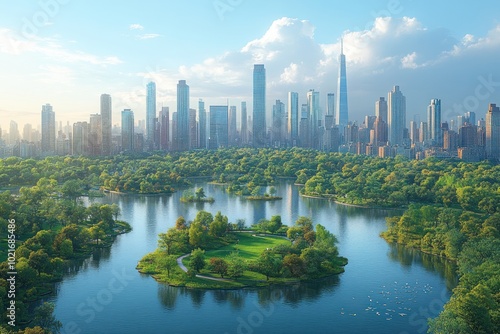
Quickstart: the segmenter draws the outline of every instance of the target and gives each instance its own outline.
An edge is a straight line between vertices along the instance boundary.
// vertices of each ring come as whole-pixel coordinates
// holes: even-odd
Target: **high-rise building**
[[[413,144],[419,142],[419,133],[417,123],[416,121],[410,121],[410,135],[409,133],[411,143]]]
[[[276,102],[273,106],[272,121],[272,129],[271,136],[272,146],[277,147],[284,146],[284,137],[282,137],[286,122],[285,121],[285,105],[280,100],[276,100]]]
[[[308,111],[308,105],[306,104],[302,104],[301,107],[300,119],[299,124],[299,138],[300,146],[303,147],[311,147],[310,144],[310,123]]]
[[[230,106],[229,108],[228,123],[228,145],[231,146],[236,146],[237,144],[237,124],[236,120],[237,120],[236,106]]]
[[[147,148],[148,150],[155,149],[156,144],[154,140],[155,129],[156,107],[156,85],[154,82],[150,82],[147,84],[146,109],[146,136]]]
[[[470,123],[468,124],[476,125],[476,116],[475,112],[473,112],[469,111],[464,114],[465,122]]]
[[[500,108],[495,105],[497,104],[490,104],[486,116],[486,157],[491,160],[498,161],[500,160]]]
[[[328,93],[327,96],[327,107],[326,111],[327,111],[326,115],[329,115],[334,117],[334,121],[336,119],[335,110],[335,105],[336,103],[335,98],[335,94],[333,93]]]
[[[443,140],[441,128],[441,99],[431,99],[430,104],[428,107],[427,120],[428,127],[428,131],[431,140],[434,146],[442,147],[443,143]]]
[[[23,140],[27,141],[28,142],[33,142],[33,132],[32,125],[28,123],[26,123],[23,128]]]
[[[55,154],[56,127],[55,120],[55,114],[51,105],[47,104],[42,106],[41,121],[41,148],[42,154],[46,155]]]
[[[210,130],[209,145],[209,149],[215,149],[228,146],[228,106],[210,106]]]
[[[162,150],[168,150],[169,148],[169,107],[162,107],[159,114],[160,132],[160,138],[159,142],[161,151]]]
[[[177,87],[177,123],[176,121],[177,129],[177,145],[176,143],[177,150],[184,151],[188,150],[190,141],[189,140],[189,86],[187,85],[185,80],[179,80]]]
[[[400,90],[398,86],[394,86],[392,91],[388,93],[388,133],[389,141],[391,145],[403,145],[404,134],[405,130],[406,120],[406,99]]]
[[[248,131],[248,123],[247,108],[247,104],[245,101],[241,102],[241,125],[240,132],[241,144],[243,145],[247,145],[249,140],[247,139],[249,138]]]
[[[258,147],[262,147],[266,146],[267,142],[266,113],[266,71],[263,64],[255,64],[253,72],[253,146]]]
[[[389,121],[388,120],[388,107],[387,102],[384,97],[380,97],[378,101],[375,102],[375,116],[377,117],[379,117],[385,122]]]
[[[83,155],[89,155],[89,124],[86,122],[78,122],[73,124],[73,131],[72,150],[72,154],[76,156]]]
[[[20,140],[20,137],[18,125],[15,121],[11,120],[10,122],[9,139],[10,144],[14,145],[15,144]]]
[[[100,97],[100,109],[101,117],[102,125],[101,123],[102,131],[102,155],[112,155],[112,103],[111,96],[107,94],[102,94]]]
[[[299,114],[298,93],[296,92],[289,92],[288,95],[288,137],[290,141],[290,146],[295,146],[298,144],[299,134],[299,120],[300,116]]]
[[[122,147],[122,151],[134,151],[135,134],[134,125],[135,125],[134,118],[134,112],[130,109],[124,109],[122,112],[122,124],[121,131]]]
[[[346,66],[346,60],[345,56],[343,52],[343,41],[341,38],[341,52],[339,58],[339,73],[337,89],[337,106],[336,110],[337,114],[337,119],[336,123],[339,127],[342,133],[344,127],[348,125],[348,104],[347,89]]]
[[[90,155],[97,156],[101,154],[102,150],[102,118],[100,114],[91,114],[90,116],[89,141],[89,145]]]
[[[199,146],[202,150],[207,148],[207,113],[206,113],[204,101],[201,99],[199,99],[198,106],[198,111],[199,133]]]
[[[318,149],[320,140],[319,135],[319,131],[321,124],[321,120],[319,100],[320,99],[319,92],[317,92],[312,89],[307,92],[307,102],[309,118],[311,123],[310,126],[310,143],[312,148]]]
[[[198,127],[196,117],[196,113],[197,113],[196,109],[189,108],[189,140],[190,142],[189,149],[194,149],[198,148]]]

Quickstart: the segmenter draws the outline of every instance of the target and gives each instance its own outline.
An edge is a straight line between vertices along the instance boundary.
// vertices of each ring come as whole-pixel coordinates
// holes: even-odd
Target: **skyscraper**
[[[189,149],[189,108],[189,86],[187,85],[185,80],[179,80],[177,87],[177,118],[176,122],[177,126],[177,142],[176,146],[177,150],[184,151]]]
[[[403,145],[404,132],[406,121],[406,99],[400,90],[398,86],[394,86],[392,91],[388,93],[388,138],[391,145]]]
[[[298,132],[299,126],[299,120],[300,114],[299,116],[298,92],[289,92],[288,95],[288,136],[290,140],[290,144],[293,146],[297,146],[299,136]]]
[[[500,161],[500,108],[495,105],[497,104],[490,104],[488,111],[486,114],[486,155],[488,159],[496,161]]]
[[[210,126],[209,149],[215,149],[228,146],[228,106],[210,106]]]
[[[343,127],[347,126],[348,122],[348,107],[347,90],[346,67],[346,59],[343,53],[343,41],[341,38],[341,52],[339,58],[339,73],[337,89],[337,107],[336,109],[337,115],[336,123],[339,127],[341,132],[343,131]]]
[[[159,112],[160,134],[160,149],[163,150],[168,150],[169,146],[169,107],[162,107],[160,113]]]
[[[285,142],[284,137],[286,121],[286,115],[284,103],[277,99],[275,105],[273,105],[272,124],[272,142],[273,146],[278,147],[284,146]]]
[[[102,94],[100,98],[100,109],[101,117],[102,125],[101,123],[102,131],[102,155],[110,155],[112,152],[112,103],[111,96],[107,94]]]
[[[336,103],[335,98],[335,94],[333,93],[328,93],[327,96],[327,112],[326,114],[334,117],[334,121],[336,119],[335,110],[335,105]]]
[[[102,119],[100,114],[90,114],[89,143],[89,151],[90,155],[95,156],[100,155],[102,151],[101,146],[102,148]]]
[[[229,108],[228,121],[228,145],[231,146],[236,146],[238,140],[237,137],[237,113],[236,106],[230,106]]]
[[[441,99],[431,99],[430,104],[428,107],[427,123],[428,125],[428,133],[432,142],[436,146],[441,147],[443,143],[441,127]]]
[[[267,144],[266,114],[266,71],[263,64],[255,64],[253,74],[253,146],[258,147],[263,147]]]
[[[155,149],[155,143],[154,139],[155,129],[156,107],[156,85],[154,82],[150,82],[147,84],[146,109],[146,132],[147,150]]]
[[[196,118],[196,113],[197,113],[196,109],[189,108],[189,139],[190,143],[189,145],[189,149],[194,149],[198,148],[198,126]]]
[[[307,94],[307,101],[308,115],[310,122],[310,143],[312,148],[319,149],[319,130],[321,123],[321,119],[319,101],[319,92],[317,92],[312,89]]]
[[[134,151],[134,142],[135,138],[134,131],[134,115],[133,111],[129,109],[125,109],[122,113],[121,139],[122,143],[122,151]]]
[[[207,148],[207,114],[205,108],[205,104],[203,100],[199,98],[198,106],[198,110],[199,132],[199,146],[202,150]]]
[[[89,124],[86,122],[78,122],[73,124],[73,131],[72,150],[72,154],[76,156],[89,154]]]
[[[55,154],[56,125],[55,122],[55,114],[51,105],[47,104],[42,106],[41,119],[41,146],[42,154],[46,155]]]
[[[388,109],[387,102],[384,97],[380,97],[378,101],[375,102],[375,116],[380,118],[385,122],[389,121],[388,120]]]
[[[240,132],[241,144],[244,145],[248,144],[248,127],[247,108],[247,104],[245,101],[241,102],[241,127]]]

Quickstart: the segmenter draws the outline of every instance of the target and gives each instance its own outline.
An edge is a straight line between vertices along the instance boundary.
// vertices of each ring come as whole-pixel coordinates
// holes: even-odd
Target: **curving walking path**
[[[186,254],[185,254],[177,258],[177,263],[181,269],[185,272],[189,271],[188,270],[188,269],[182,262],[183,259],[191,255],[190,253]],[[195,276],[199,278],[212,280],[217,281],[233,281],[229,279],[211,277],[203,275],[196,274]]]

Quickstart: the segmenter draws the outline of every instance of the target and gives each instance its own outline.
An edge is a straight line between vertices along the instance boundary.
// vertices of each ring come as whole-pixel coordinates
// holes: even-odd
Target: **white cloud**
[[[458,41],[446,29],[427,29],[415,18],[398,18],[385,17],[376,19],[370,29],[345,32],[343,36],[347,65],[350,112],[353,119],[360,119],[367,114],[373,114],[374,101],[388,92],[397,83],[407,97],[409,114],[422,112],[432,97],[442,98],[444,106],[463,101],[464,97],[474,93],[478,76],[492,74],[495,81],[500,81],[500,74],[497,64],[497,56],[500,52],[500,24],[483,37],[467,35]],[[326,93],[335,92],[338,76],[338,58],[340,50],[340,36],[330,44],[319,44],[314,37],[315,27],[308,21],[284,17],[274,21],[263,36],[247,43],[243,48],[206,59],[198,64],[181,66],[174,72],[156,71],[146,73],[157,82],[157,86],[166,101],[175,101],[176,84],[178,79],[186,79],[190,85],[193,99],[202,98],[206,100],[226,98],[246,100],[251,108],[252,77],[253,64],[262,63],[266,65],[268,103],[277,99],[286,100],[287,91],[298,91],[302,103],[307,91],[313,88],[321,93],[322,99],[326,99]],[[144,88],[138,90],[143,94]],[[142,95],[139,100],[144,103]],[[491,101],[480,101],[485,104]]]
[[[63,47],[57,39],[35,37],[27,39],[19,36],[9,29],[0,29],[0,52],[13,55],[19,55],[29,53],[37,54],[45,56],[51,60],[67,63],[73,63],[78,62],[87,63],[95,65],[115,65],[123,62],[116,56],[111,56],[103,57],[76,50],[70,50]]]
[[[419,67],[419,65],[417,65],[415,61],[417,57],[417,56],[416,52],[412,52],[412,53],[405,56],[401,59],[402,68],[413,69],[415,69]]]
[[[129,27],[130,30],[142,30],[145,28],[142,25],[138,24],[131,24]]]
[[[152,39],[157,38],[161,36],[160,34],[150,33],[146,34],[144,34],[139,36],[138,38],[142,40],[148,39]]]

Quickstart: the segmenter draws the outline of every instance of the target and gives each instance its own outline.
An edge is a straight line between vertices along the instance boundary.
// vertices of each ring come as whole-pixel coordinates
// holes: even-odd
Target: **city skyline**
[[[416,113],[424,120],[429,99],[439,96],[442,101],[443,119],[470,111],[479,112],[488,108],[488,103],[495,102],[500,79],[493,57],[500,49],[500,29],[494,14],[497,3],[489,1],[480,8],[474,8],[471,20],[459,23],[439,15],[451,2],[433,4],[433,12],[426,11],[426,2],[397,1],[390,6],[384,1],[369,2],[363,10],[347,4],[329,5],[293,1],[285,7],[280,0],[259,11],[258,3],[240,3],[223,12],[218,11],[209,1],[191,10],[203,28],[186,26],[184,35],[176,37],[168,32],[179,19],[171,16],[160,25],[150,19],[170,8],[182,14],[188,9],[182,4],[163,4],[153,1],[147,13],[139,13],[135,2],[120,10],[119,18],[108,20],[108,15],[96,14],[95,5],[53,0],[58,5],[48,9],[40,4],[17,4],[4,8],[0,33],[0,60],[11,65],[5,69],[2,90],[5,95],[0,112],[3,116],[0,125],[4,131],[8,131],[10,120],[16,120],[20,127],[27,123],[37,126],[39,105],[50,103],[58,115],[56,121],[75,123],[99,111],[98,97],[104,92],[113,96],[113,125],[118,124],[121,110],[128,108],[133,109],[137,120],[146,120],[146,83],[152,80],[158,84],[156,112],[164,106],[176,113],[176,82],[184,79],[191,84],[190,104],[194,106],[200,97],[209,105],[221,105],[228,99],[236,106],[245,100],[252,111],[251,67],[258,62],[264,64],[268,70],[267,113],[276,99],[286,100],[288,91],[298,91],[300,101],[304,101],[306,92],[312,88],[321,93],[321,107],[326,108],[326,93],[335,92],[339,65],[340,36],[343,36],[349,76],[349,120],[360,120],[372,106],[374,97],[385,95],[387,90],[394,85],[403,86],[407,97],[409,121]],[[83,19],[93,22],[90,29],[74,30]],[[456,12],[471,14],[466,5],[452,3]],[[29,78],[30,89],[26,92],[24,78]],[[262,20],[252,20],[252,15],[257,13]],[[103,4],[103,9],[110,9],[112,5]],[[113,40],[113,47],[107,46],[109,39]]]

